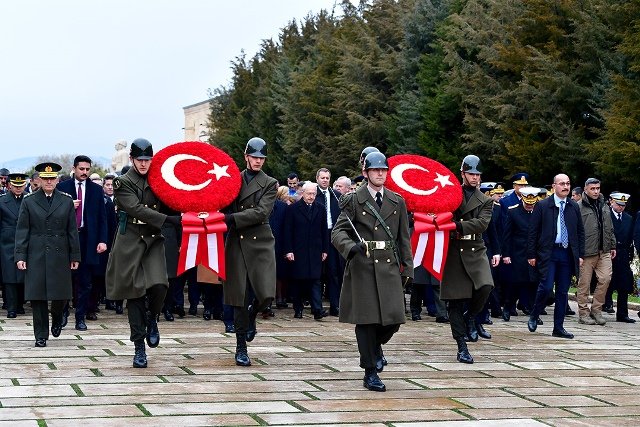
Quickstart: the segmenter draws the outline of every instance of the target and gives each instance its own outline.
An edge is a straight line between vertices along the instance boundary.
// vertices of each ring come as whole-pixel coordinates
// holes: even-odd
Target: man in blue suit
[[[59,183],[56,188],[72,196],[74,202],[81,252],[81,262],[79,268],[73,273],[73,280],[75,299],[75,329],[82,331],[87,329],[85,318],[92,320],[97,320],[95,313],[87,313],[91,291],[91,281],[93,269],[98,267],[100,263],[100,256],[107,248],[107,227],[106,212],[102,187],[88,179],[93,161],[88,156],[80,155],[74,159],[73,178]]]
[[[529,265],[537,267],[540,280],[538,287],[535,302],[528,323],[528,330],[534,333],[538,324],[538,317],[544,308],[548,296],[556,284],[553,336],[570,339],[575,336],[564,329],[563,324],[567,305],[568,295],[572,275],[578,275],[580,267],[583,262],[585,247],[585,235],[579,207],[569,196],[570,190],[570,181],[568,176],[564,174],[554,176],[553,188],[554,194],[536,204],[530,222],[527,246],[527,256]]]

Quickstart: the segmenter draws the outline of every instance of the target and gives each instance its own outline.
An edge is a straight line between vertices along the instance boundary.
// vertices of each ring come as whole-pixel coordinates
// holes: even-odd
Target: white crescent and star
[[[182,161],[187,160],[193,160],[208,164],[207,161],[198,156],[187,154],[176,154],[169,157],[162,165],[161,170],[161,174],[165,181],[172,187],[179,190],[192,191],[202,190],[211,183],[212,179],[210,178],[199,184],[194,185],[185,183],[176,177],[175,172],[176,165]],[[213,162],[213,168],[206,173],[215,175],[217,182],[223,177],[231,177],[227,171],[228,165],[221,166]]]
[[[426,172],[430,170],[418,165],[409,163],[403,163],[394,167],[391,172],[391,177],[396,184],[401,188],[406,191],[413,194],[423,196],[430,196],[438,190],[438,184],[428,190],[421,190],[410,185],[403,179],[403,173],[408,170],[418,170]],[[451,175],[441,175],[440,173],[436,172],[437,177],[432,180],[437,182],[441,188],[443,188],[448,185],[454,185],[450,180]]]

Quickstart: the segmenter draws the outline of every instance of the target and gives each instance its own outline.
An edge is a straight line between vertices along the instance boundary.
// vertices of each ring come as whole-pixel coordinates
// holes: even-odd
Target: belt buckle
[[[472,240],[472,235],[470,234],[468,235],[462,235],[460,238],[460,240]]]
[[[375,248],[373,249],[380,250],[384,250],[386,247],[386,242],[384,241],[375,241]]]

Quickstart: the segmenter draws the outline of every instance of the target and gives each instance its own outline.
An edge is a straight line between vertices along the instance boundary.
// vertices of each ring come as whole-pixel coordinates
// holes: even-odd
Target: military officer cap
[[[497,183],[495,182],[482,182],[480,185],[480,191],[482,191],[484,193],[491,192],[496,187]]]
[[[626,206],[626,202],[627,203],[630,196],[629,194],[620,192],[614,192],[610,194],[611,199],[617,204],[621,206]]]
[[[45,162],[39,164],[35,166],[35,171],[39,172],[39,176],[44,179],[51,178],[58,178],[58,172],[63,168],[59,164],[52,162]]]
[[[28,175],[21,173],[12,173],[8,175],[9,181],[13,186],[19,187],[23,186],[27,184]]]
[[[511,181],[513,184],[522,185],[528,185],[528,181],[529,175],[525,172],[520,172],[515,174],[511,177]]]
[[[520,193],[522,197],[523,202],[527,204],[532,205],[536,203],[539,199],[538,197],[541,190],[540,188],[534,187],[526,187],[522,189],[521,189]]]
[[[539,188],[539,192],[538,194],[539,200],[541,200],[547,198],[549,195],[549,191],[545,188]]]
[[[495,187],[490,191],[491,196],[492,195],[497,194],[504,194],[505,190],[502,184],[503,183],[496,183]]]

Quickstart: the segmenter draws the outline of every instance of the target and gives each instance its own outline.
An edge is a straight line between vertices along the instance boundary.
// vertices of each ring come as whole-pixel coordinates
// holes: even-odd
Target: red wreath
[[[401,194],[406,202],[408,210],[414,212],[433,213],[454,212],[462,202],[462,188],[457,178],[450,170],[440,163],[427,157],[416,155],[404,154],[388,157],[389,171],[385,185],[390,189]]]
[[[151,187],[160,200],[172,209],[182,212],[206,212],[217,211],[229,205],[236,197],[240,191],[241,181],[240,171],[231,157],[222,150],[207,143],[199,142],[179,142],[166,147],[155,153],[151,166],[148,179]]]

